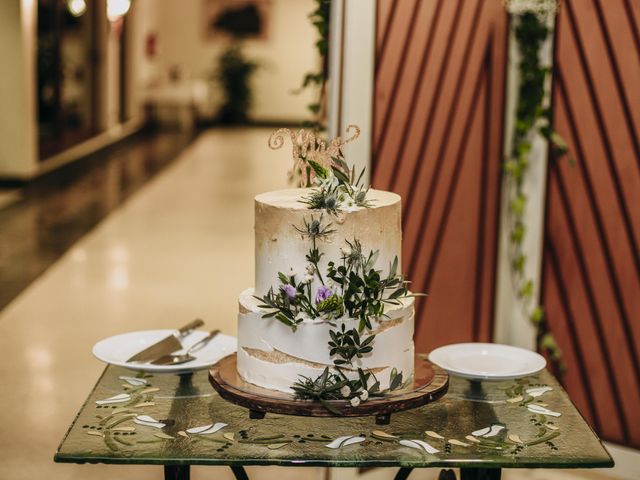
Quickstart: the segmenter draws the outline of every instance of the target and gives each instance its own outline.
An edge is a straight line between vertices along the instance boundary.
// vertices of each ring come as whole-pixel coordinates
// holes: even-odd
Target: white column
[[[330,73],[331,91],[329,109],[329,132],[332,137],[336,135],[345,136],[345,129],[350,124],[358,125],[361,129],[361,135],[358,140],[345,146],[344,151],[347,161],[359,171],[365,167],[366,173],[363,179],[365,183],[369,182],[371,159],[372,111],[374,83],[376,2],[371,1],[363,2],[359,0],[344,0],[343,4],[337,7],[338,12],[332,12],[331,22],[340,22],[341,27],[331,29],[331,38],[333,58],[330,57],[331,67],[336,67],[338,54],[341,68],[333,68]],[[333,37],[334,32],[341,32],[342,44],[341,52],[337,52],[335,44],[340,44],[340,37]],[[341,23],[339,16],[341,12],[343,17]],[[335,108],[340,109],[336,114]]]
[[[0,4],[0,60],[4,66],[0,82],[0,177],[19,178],[26,179],[34,175],[37,168],[37,117],[35,101],[36,95],[36,73],[35,60],[36,50],[37,5],[35,0],[2,0]]]
[[[496,313],[494,335],[494,341],[536,350],[536,331],[522,308],[516,295],[516,285],[512,279],[510,249],[510,230],[507,216],[509,200],[507,186],[508,180],[505,176],[502,187],[498,254],[497,263]],[[523,277],[532,279],[534,285],[533,302],[539,302],[543,248],[548,142],[540,135],[536,135],[532,143],[532,150],[529,156],[530,164],[524,181],[523,190],[528,200],[524,217],[524,222],[527,228],[523,244],[523,250],[527,257]],[[510,154],[518,91],[519,72],[518,67],[519,55],[512,23],[509,38],[509,57],[507,65],[505,120],[505,141],[503,153],[505,157]],[[551,65],[553,57],[553,35],[551,34],[541,49],[540,60],[543,65]],[[545,85],[545,107],[550,103],[551,75]],[[548,16],[549,27],[553,27],[553,15]],[[515,21],[515,17],[511,16],[510,22]]]

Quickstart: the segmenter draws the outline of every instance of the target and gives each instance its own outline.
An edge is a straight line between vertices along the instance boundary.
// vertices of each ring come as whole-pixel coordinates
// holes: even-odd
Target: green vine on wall
[[[552,68],[541,64],[539,56],[542,47],[551,33],[544,16],[528,11],[515,16],[515,36],[520,55],[519,68],[519,80],[515,122],[512,137],[512,145],[510,155],[505,161],[503,166],[508,182],[508,212],[511,270],[517,298],[526,316],[536,328],[538,348],[549,356],[556,371],[560,374],[566,370],[561,350],[546,323],[544,308],[534,298],[534,286],[533,279],[526,275],[525,268],[527,257],[523,247],[526,232],[525,213],[528,200],[523,187],[530,164],[533,138],[538,134],[545,138],[553,150],[556,158],[560,158],[567,154],[567,144],[553,128],[551,107],[544,107],[545,97],[545,84]]]
[[[318,37],[315,45],[320,57],[320,68],[316,71],[308,72],[304,75],[301,87],[294,93],[299,93],[309,88],[317,88],[317,99],[306,107],[312,115],[312,119],[303,123],[303,127],[312,129],[318,132],[326,130],[326,98],[327,92],[326,85],[328,77],[328,62],[329,24],[331,0],[315,0],[315,8],[309,15],[309,19],[317,31]]]

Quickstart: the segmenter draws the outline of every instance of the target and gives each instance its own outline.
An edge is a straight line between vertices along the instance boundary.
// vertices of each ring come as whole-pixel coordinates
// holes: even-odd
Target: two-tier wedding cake
[[[341,146],[357,137],[360,130],[352,126],[356,133],[349,139],[336,138],[327,146],[312,134],[302,131],[278,130],[270,138],[270,147],[279,148],[284,142],[283,134],[291,137],[296,170],[304,187],[263,193],[255,197],[255,287],[240,293],[239,306],[237,369],[243,379],[260,387],[293,393],[299,398],[348,400],[355,405],[370,397],[400,388],[412,379],[414,364],[414,301],[400,272],[401,234],[401,198],[394,193],[370,189],[361,185],[354,169],[348,166],[341,154]]]

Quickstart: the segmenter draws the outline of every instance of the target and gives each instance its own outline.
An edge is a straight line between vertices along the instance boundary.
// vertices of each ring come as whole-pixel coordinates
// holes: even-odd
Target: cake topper
[[[345,145],[357,139],[360,134],[360,128],[356,125],[347,125],[346,133],[348,134],[351,130],[355,131],[352,135],[344,140],[340,135],[331,140],[328,145],[312,131],[301,129],[295,132],[287,128],[282,128],[273,132],[269,138],[268,144],[271,149],[275,150],[281,148],[284,144],[285,140],[285,136],[289,136],[292,144],[292,153],[293,161],[292,174],[300,173],[300,187],[310,187],[313,183],[314,175],[315,177],[314,169],[309,162],[314,162],[329,170],[332,164],[332,158],[341,157],[341,148]]]

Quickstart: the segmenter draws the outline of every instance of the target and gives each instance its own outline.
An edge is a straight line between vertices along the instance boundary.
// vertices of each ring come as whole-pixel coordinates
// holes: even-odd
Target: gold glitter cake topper
[[[339,136],[331,140],[328,145],[312,131],[301,129],[296,132],[286,128],[279,129],[273,132],[269,138],[268,145],[273,150],[279,149],[285,144],[285,135],[291,139],[293,163],[292,174],[300,173],[300,187],[313,185],[313,170],[308,162],[313,161],[330,170],[332,163],[332,158],[341,156],[341,148],[345,145],[357,139],[360,134],[360,128],[356,125],[348,125],[346,131],[347,135],[353,130],[353,134],[349,137],[345,139]]]

